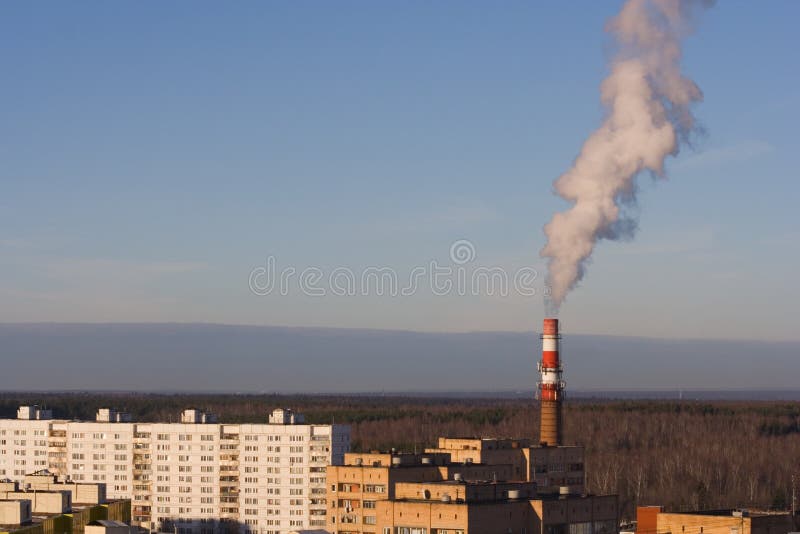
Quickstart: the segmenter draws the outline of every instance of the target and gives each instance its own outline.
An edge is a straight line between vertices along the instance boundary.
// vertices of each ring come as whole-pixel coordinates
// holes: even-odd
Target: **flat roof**
[[[717,517],[739,517],[734,515],[734,513],[742,513],[744,518],[751,517],[776,516],[785,515],[791,515],[791,512],[787,511],[777,511],[745,509],[721,509],[717,510],[706,510],[683,512],[659,512],[659,514],[676,515],[716,516]]]

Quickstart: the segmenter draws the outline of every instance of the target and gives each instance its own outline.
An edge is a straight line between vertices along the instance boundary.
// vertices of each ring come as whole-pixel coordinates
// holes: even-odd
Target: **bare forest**
[[[800,470],[800,406],[799,402],[620,400],[573,400],[565,405],[566,444],[583,444],[586,448],[587,486],[592,493],[619,493],[624,518],[632,518],[636,504],[660,504],[671,510],[694,510],[739,507],[781,509],[790,506],[792,473]],[[267,411],[275,407],[289,407],[304,412],[308,423],[342,423],[352,425],[352,450],[387,449],[391,447],[411,451],[434,445],[438,436],[468,436],[538,438],[538,406],[534,400],[381,397],[241,395],[158,395],[125,393],[59,394],[28,394],[8,393],[0,395],[0,417],[14,417],[19,404],[40,404],[52,409],[56,418],[92,419],[98,407],[111,407],[131,412],[137,421],[177,421],[182,408],[197,407],[217,414],[221,422],[265,422]]]

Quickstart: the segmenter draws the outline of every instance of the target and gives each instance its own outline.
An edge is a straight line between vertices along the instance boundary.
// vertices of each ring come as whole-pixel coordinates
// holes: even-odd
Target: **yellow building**
[[[492,465],[497,464],[507,464],[512,466],[513,472],[511,479],[516,480],[525,480],[527,476],[527,463],[524,450],[532,445],[529,439],[464,438],[457,438],[439,437],[437,447],[425,449],[425,452],[431,454],[448,454],[452,462],[459,463],[479,463]]]
[[[774,512],[739,510],[724,510],[681,513],[672,513],[664,512],[658,507],[638,507],[637,512],[637,534],[785,534],[792,531],[796,531],[799,525],[793,524],[791,514],[784,512]]]
[[[377,518],[374,532],[378,534],[610,534],[617,532],[617,496],[553,495],[537,498],[535,484],[531,482],[457,481],[442,481],[425,483],[397,483],[395,499],[377,502]]]
[[[451,463],[448,454],[427,453],[423,454],[391,453],[345,453],[343,466],[328,466],[327,477],[328,488],[327,497],[327,531],[338,534],[374,534],[377,521],[376,511],[378,502],[395,498],[395,489],[400,482],[429,482],[459,479],[466,480],[509,480],[514,473],[511,465],[488,465],[476,463]]]
[[[426,449],[426,453],[449,454],[452,462],[472,462],[488,464],[508,464],[512,466],[513,476],[508,480],[519,480],[536,481],[539,493],[559,493],[562,487],[568,487],[570,493],[581,493],[585,492],[584,446],[532,446],[529,439],[455,438],[439,437],[437,447]]]

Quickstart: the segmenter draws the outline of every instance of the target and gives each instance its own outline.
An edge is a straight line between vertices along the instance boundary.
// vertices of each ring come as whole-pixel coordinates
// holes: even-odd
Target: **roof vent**
[[[454,481],[461,482],[463,481],[463,478],[461,473],[454,473],[453,478]]]
[[[451,497],[448,495],[450,494],[443,494],[441,497],[441,502],[444,503],[450,503],[451,501]]]

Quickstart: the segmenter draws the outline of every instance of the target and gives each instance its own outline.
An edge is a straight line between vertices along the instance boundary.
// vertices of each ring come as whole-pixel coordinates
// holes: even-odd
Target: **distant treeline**
[[[586,445],[588,490],[597,493],[618,493],[625,516],[630,519],[637,504],[661,504],[672,510],[733,508],[787,508],[791,500],[791,472],[800,471],[800,402],[637,400],[570,400],[566,405],[566,443]],[[290,407],[304,413],[308,423],[344,423],[352,426],[352,450],[364,450],[396,448],[413,451],[434,445],[438,436],[485,436],[538,438],[538,410],[534,400],[477,398],[469,399],[445,398],[278,395],[84,393],[0,393],[0,417],[14,417],[19,404],[38,404],[52,409],[56,418],[93,419],[98,407],[110,407],[130,412],[136,421],[178,421],[181,410],[191,406],[217,414],[223,423],[265,422],[269,411],[276,407]]]

